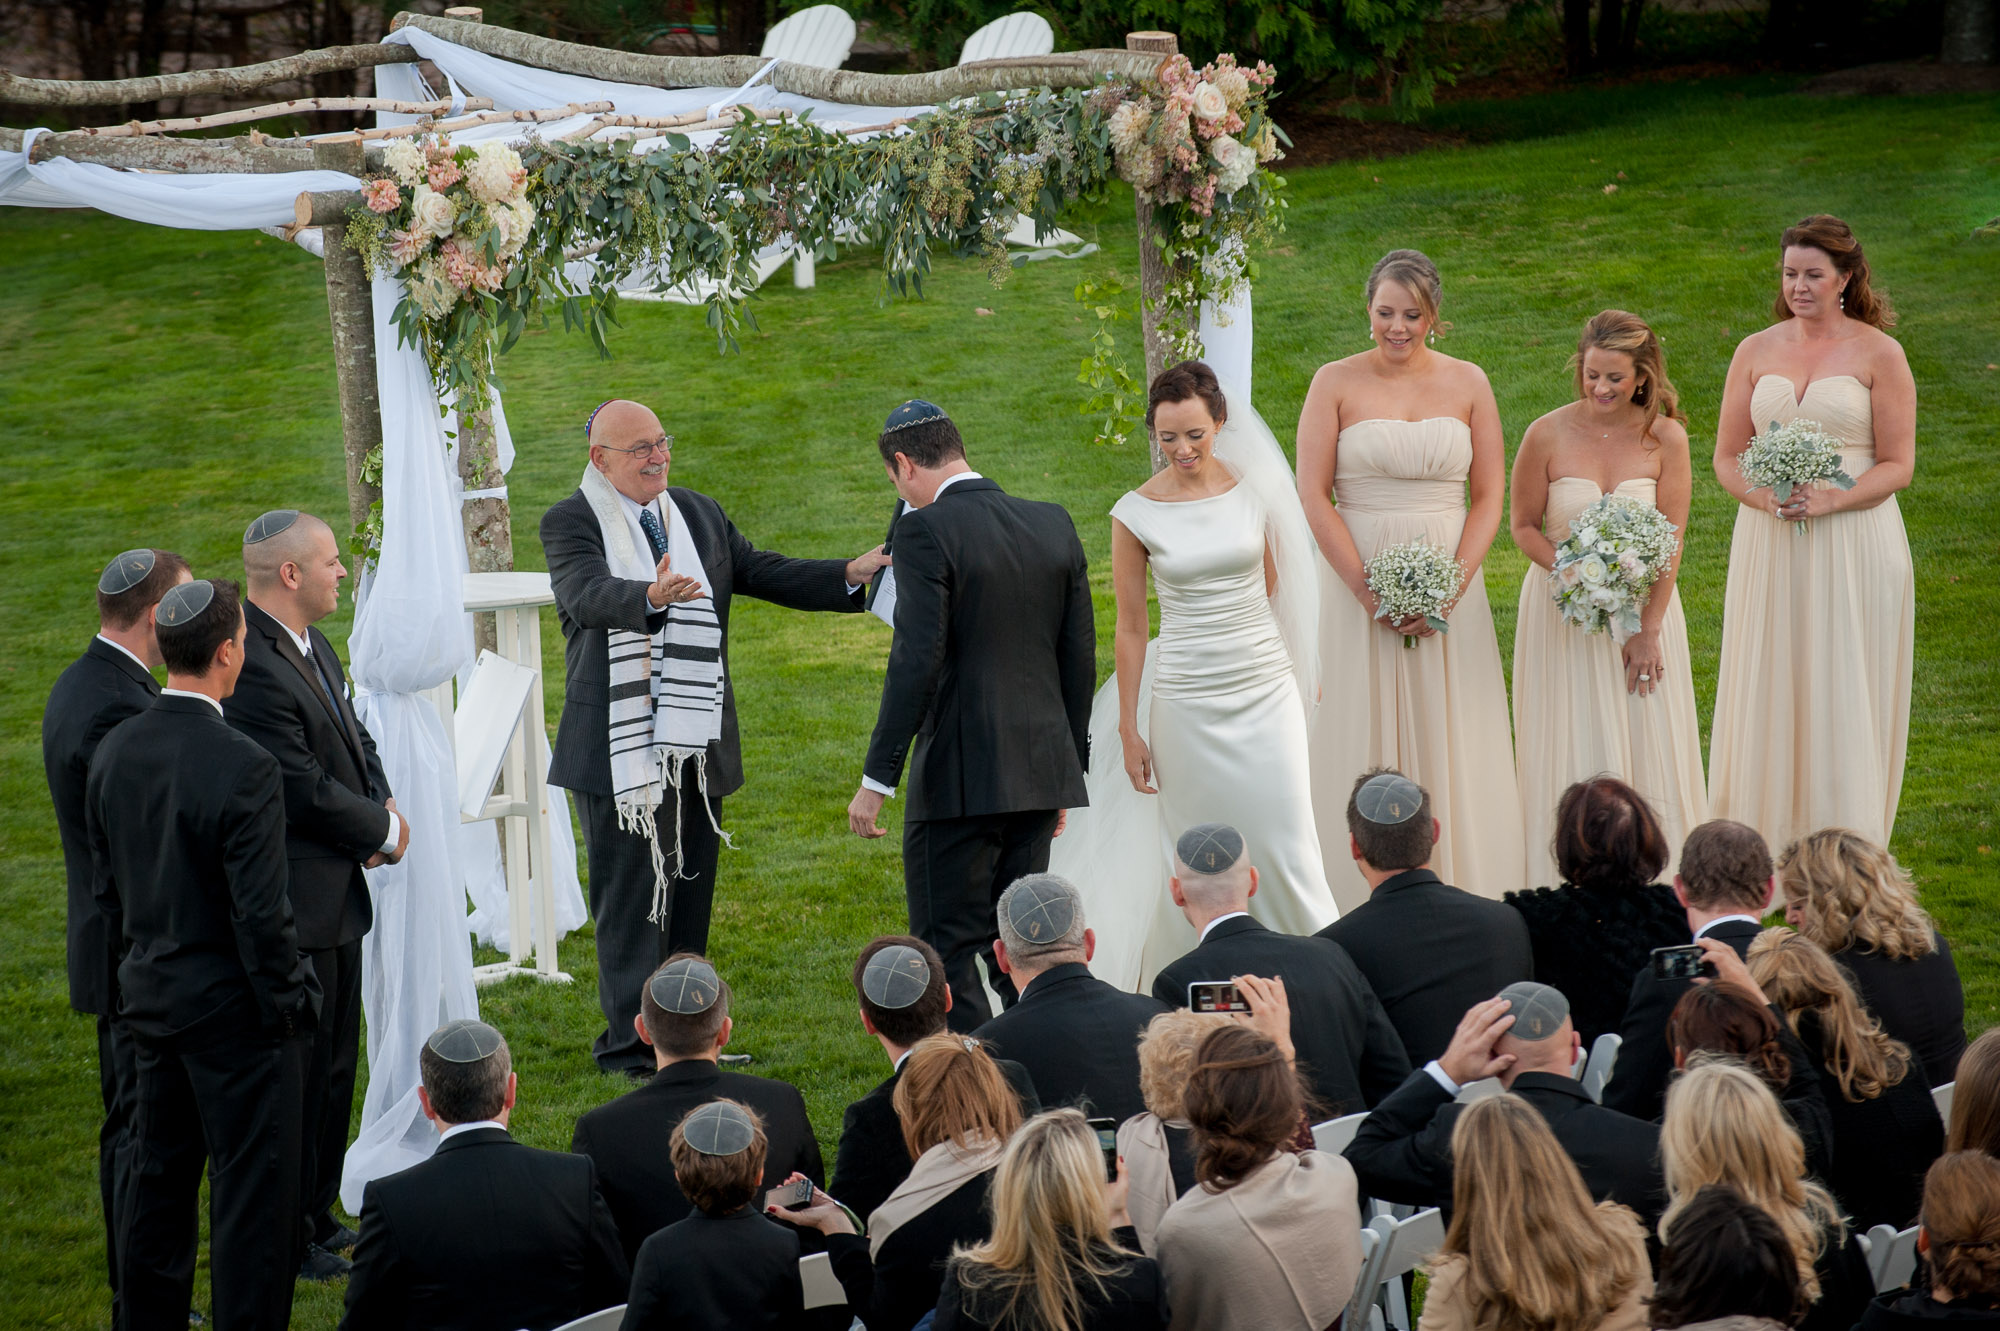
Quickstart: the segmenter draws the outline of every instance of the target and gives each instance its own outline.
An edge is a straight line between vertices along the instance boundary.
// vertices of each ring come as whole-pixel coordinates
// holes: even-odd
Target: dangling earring
[[[1432,347],[1436,346],[1437,336],[1435,329],[1428,331],[1426,340],[1427,344]]]
[[[1378,336],[1375,330],[1371,327],[1368,332],[1368,336],[1371,341],[1379,341]]]
[[[1837,298],[1838,307],[1844,312],[1844,287],[1843,289]]]

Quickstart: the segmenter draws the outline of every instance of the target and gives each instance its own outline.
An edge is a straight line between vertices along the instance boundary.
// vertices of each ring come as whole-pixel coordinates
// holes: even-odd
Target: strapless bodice
[[[1559,544],[1568,537],[1570,524],[1576,516],[1605,495],[1593,479],[1574,476],[1562,476],[1549,481],[1543,530],[1551,541]],[[1655,479],[1634,477],[1618,483],[1609,493],[1639,500],[1649,504],[1657,505],[1657,483]]]
[[[1473,456],[1470,425],[1450,416],[1416,421],[1381,419],[1359,421],[1342,429],[1338,438],[1334,495],[1337,505],[1351,513],[1427,514],[1462,513],[1465,507],[1465,487]]]
[[[1782,375],[1767,374],[1759,377],[1753,386],[1751,405],[1753,429],[1761,434],[1774,421],[1783,424],[1797,418],[1807,418],[1838,439],[1843,458],[1864,469],[1875,461],[1871,395],[1869,389],[1853,376],[1835,375],[1812,380],[1801,397],[1791,381]],[[1860,475],[1856,465],[1846,468],[1853,475]]]

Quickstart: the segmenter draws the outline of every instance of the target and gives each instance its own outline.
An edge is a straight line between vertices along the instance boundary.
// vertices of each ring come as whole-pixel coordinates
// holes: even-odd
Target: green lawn
[[[1909,765],[1895,847],[1953,940],[1966,977],[1971,1028],[1996,1021],[1993,823],[1999,610],[1993,516],[2000,504],[1990,445],[2000,421],[2000,242],[1970,232],[2000,212],[2000,127],[1987,100],[1820,101],[1742,84],[1606,94],[1599,109],[1568,94],[1499,114],[1517,141],[1294,173],[1290,226],[1257,291],[1257,402],[1284,438],[1314,367],[1366,345],[1360,286],[1369,263],[1396,245],[1425,248],[1444,271],[1450,350],[1488,368],[1510,436],[1571,395],[1564,364],[1582,319],[1606,305],[1641,311],[1660,329],[1698,441],[1711,438],[1722,375],[1735,341],[1768,318],[1776,233],[1805,212],[1835,211],[1852,221],[1896,305],[1920,392],[1919,476],[1903,503],[1918,566],[1918,661]],[[202,574],[237,574],[237,534],[256,511],[287,504],[344,514],[340,437],[319,264],[256,234],[170,232],[88,214],[0,212],[0,438],[0,678],[0,1201],[0,1325],[92,1328],[106,1322],[94,1172],[95,1088],[90,1024],[64,1001],[61,863],[38,758],[38,721],[48,686],[93,630],[90,583],[110,552],[141,543],[179,548]],[[886,410],[913,394],[939,400],[962,424],[975,465],[1014,492],[1068,505],[1092,557],[1103,668],[1110,668],[1108,507],[1145,474],[1143,447],[1094,448],[1072,379],[1089,333],[1068,293],[1082,277],[1137,275],[1130,202],[1123,194],[1078,220],[1105,248],[1085,261],[1029,264],[995,292],[975,264],[941,263],[923,302],[882,303],[872,254],[821,265],[817,291],[769,285],[741,357],[718,358],[698,310],[627,304],[611,363],[558,330],[530,335],[503,366],[519,460],[511,478],[520,566],[539,567],[538,516],[576,482],[584,414],[611,395],[650,402],[679,438],[675,480],[716,495],[754,541],[796,554],[851,554],[878,540],[890,499],[872,444]],[[807,617],[746,601],[732,637],[750,783],[730,804],[714,950],[737,995],[738,1048],[803,1089],[830,1159],[842,1105],[882,1074],[880,1054],[855,1022],[844,975],[860,941],[905,923],[895,839],[864,845],[843,831],[879,688],[889,632],[870,617]],[[623,1089],[595,1072],[587,1051],[597,1023],[590,945],[580,936],[562,954],[575,988],[515,983],[482,994],[485,1015],[509,1034],[523,1079],[518,1135],[560,1149],[577,1114]],[[1681,578],[1704,726],[1712,703],[1730,500],[1703,481]],[[1502,539],[1485,566],[1507,661],[1522,556]],[[332,1327],[339,1291],[301,1291],[297,1325]],[[560,639],[548,615],[551,720],[560,704]]]

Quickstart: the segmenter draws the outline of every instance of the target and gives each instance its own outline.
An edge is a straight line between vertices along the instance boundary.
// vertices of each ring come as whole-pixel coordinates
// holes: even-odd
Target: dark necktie
[[[640,514],[640,524],[647,538],[655,564],[668,552],[668,538],[659,517],[651,507],[642,507]]]
[[[305,654],[308,663],[313,667],[315,676],[321,683],[325,699],[336,721],[344,727],[345,722],[338,703],[338,692],[316,653],[308,644]]]

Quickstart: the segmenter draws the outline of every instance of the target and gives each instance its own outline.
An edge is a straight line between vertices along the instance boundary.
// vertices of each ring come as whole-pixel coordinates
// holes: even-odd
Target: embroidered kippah
[[[603,409],[617,399],[607,399],[592,409],[587,418],[584,430],[585,436],[588,441],[596,417]]]
[[[1417,784],[1399,773],[1384,772],[1370,778],[1355,794],[1356,811],[1367,821],[1382,825],[1398,825],[1415,816],[1423,803],[1424,793]]]
[[[139,548],[119,553],[103,570],[97,585],[98,591],[107,595],[117,595],[130,591],[152,573],[156,564],[155,552],[149,548]]]
[[[295,509],[279,509],[264,513],[250,523],[244,534],[243,543],[247,545],[261,542],[287,530],[295,524],[301,515],[300,511]]]
[[[1496,996],[1509,1002],[1509,1013],[1516,1018],[1515,1023],[1506,1033],[1512,1037],[1529,1042],[1538,1042],[1553,1037],[1570,1015],[1570,1006],[1566,996],[1552,986],[1531,981],[1522,981],[1509,985]]]
[[[917,1003],[928,990],[931,977],[930,967],[920,952],[908,945],[896,944],[882,949],[871,956],[864,970],[861,989],[869,1001],[884,1009],[899,1010]]]
[[[1185,831],[1176,843],[1176,854],[1182,864],[1195,873],[1205,875],[1221,874],[1231,868],[1243,855],[1245,848],[1244,838],[1235,828],[1221,823],[1203,823]]]
[[[898,406],[889,416],[883,430],[884,435],[917,425],[949,419],[943,409],[925,400],[911,399]]]
[[[714,969],[704,960],[682,957],[669,962],[656,973],[649,983],[649,991],[655,1002],[667,1012],[682,1015],[692,1015],[707,1011],[719,999],[720,981]]]
[[[1077,903],[1071,894],[1047,883],[1018,883],[1006,893],[1001,904],[1011,928],[1022,939],[1036,943],[1050,942],[1066,936],[1075,923]]]
[[[702,1105],[693,1110],[681,1121],[681,1133],[688,1145],[702,1154],[713,1156],[732,1156],[750,1148],[754,1141],[756,1126],[747,1111],[730,1100],[718,1100]]]
[[[480,1062],[496,1053],[504,1042],[499,1032],[489,1025],[475,1019],[457,1019],[441,1027],[430,1036],[426,1043],[428,1048],[441,1059],[454,1064],[468,1064]]]
[[[192,621],[208,608],[215,595],[215,586],[210,580],[194,580],[174,587],[164,594],[157,606],[156,620],[159,625],[170,627],[182,625]]]

